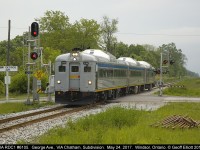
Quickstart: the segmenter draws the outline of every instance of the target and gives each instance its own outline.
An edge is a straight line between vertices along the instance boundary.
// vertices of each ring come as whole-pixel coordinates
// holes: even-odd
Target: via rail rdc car
[[[81,52],[77,51],[60,55],[56,58],[55,65],[55,102],[60,103],[74,105],[81,105],[88,104],[95,101],[102,99],[104,100],[117,98],[118,96],[125,95],[129,93],[138,93],[143,90],[147,89],[151,90],[152,86],[154,86],[155,74],[153,71],[154,69],[151,65],[143,61],[139,62],[127,57],[122,57],[118,59],[114,56],[109,53],[105,52],[101,50],[93,49],[88,49]]]

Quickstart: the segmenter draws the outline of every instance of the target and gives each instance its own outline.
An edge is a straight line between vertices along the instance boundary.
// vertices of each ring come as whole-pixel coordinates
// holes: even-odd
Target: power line
[[[132,35],[137,35],[141,36],[139,35],[146,36],[183,36],[181,37],[188,36],[200,36],[200,34],[165,34],[161,33],[155,34],[156,33],[149,34],[143,33],[139,33],[125,32],[118,32],[116,34]],[[12,29],[23,29],[23,30],[28,28],[14,27],[12,25]],[[1,28],[8,29],[8,27],[0,27]]]
[[[138,35],[151,36],[200,36],[200,33],[199,35],[197,34],[179,34],[181,35],[177,34],[167,34],[159,33],[161,34],[156,34],[152,33],[154,34],[150,34],[136,33],[128,33],[118,32],[115,34],[121,34],[134,35]]]
[[[27,29],[27,28],[14,27],[13,26],[10,28],[15,29],[24,29],[22,30]],[[0,28],[4,29],[8,29],[8,27],[0,27]]]

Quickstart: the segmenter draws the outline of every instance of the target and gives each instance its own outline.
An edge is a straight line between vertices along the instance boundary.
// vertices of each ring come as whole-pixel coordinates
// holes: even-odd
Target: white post
[[[5,78],[6,82],[5,80],[6,86],[6,102],[8,102],[9,98],[9,81],[8,76],[9,78],[9,73],[7,69],[6,70],[6,80]]]
[[[27,76],[28,80],[27,89],[28,87],[27,92],[27,104],[30,104],[30,65],[28,65],[28,75]],[[29,41],[28,46],[28,63],[30,63],[30,41]],[[31,36],[30,38],[30,26],[29,29],[29,33],[28,37],[29,35],[29,40],[30,40]]]
[[[41,63],[41,67],[43,67],[43,47],[38,48],[40,49],[40,53]]]
[[[48,101],[52,101],[51,96],[51,92],[50,94],[51,91],[50,90],[51,76],[51,61],[49,61],[49,79],[48,92],[47,90],[48,94]]]

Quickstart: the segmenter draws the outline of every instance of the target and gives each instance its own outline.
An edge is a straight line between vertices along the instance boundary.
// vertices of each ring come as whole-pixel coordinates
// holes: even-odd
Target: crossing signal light
[[[31,52],[30,56],[32,60],[36,60],[38,57],[38,56],[37,52]]]
[[[170,64],[172,65],[176,62],[174,60],[170,60]]]
[[[39,26],[37,22],[33,22],[31,25],[31,34],[33,37],[37,37],[39,33]]]
[[[167,64],[168,62],[168,60],[164,60],[163,63],[163,64]]]
[[[160,74],[160,69],[158,69],[157,72],[157,74]]]
[[[160,74],[160,69],[156,69],[155,71],[154,69],[155,74]]]

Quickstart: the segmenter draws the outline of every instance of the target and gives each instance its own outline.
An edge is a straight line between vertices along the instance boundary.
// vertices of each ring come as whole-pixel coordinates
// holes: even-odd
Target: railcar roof
[[[68,61],[70,57],[70,53],[65,53],[67,54],[62,54],[56,57],[56,61],[66,61],[68,58]]]
[[[152,65],[151,65],[145,61],[137,61],[142,65],[146,67],[144,68],[152,68]]]
[[[83,54],[85,53],[80,52],[81,56],[80,54],[80,61],[97,61],[96,57],[93,56],[88,54]],[[67,54],[62,54],[58,56],[57,55],[56,61],[71,61],[71,58],[70,53],[65,53]]]
[[[117,59],[128,63],[129,66],[144,67],[140,65],[140,63],[132,58],[128,57],[121,57]]]
[[[108,52],[97,49],[87,49],[85,50],[81,53],[89,54],[94,56],[99,60],[97,61],[104,62],[116,62],[117,61],[116,57],[111,54]]]

